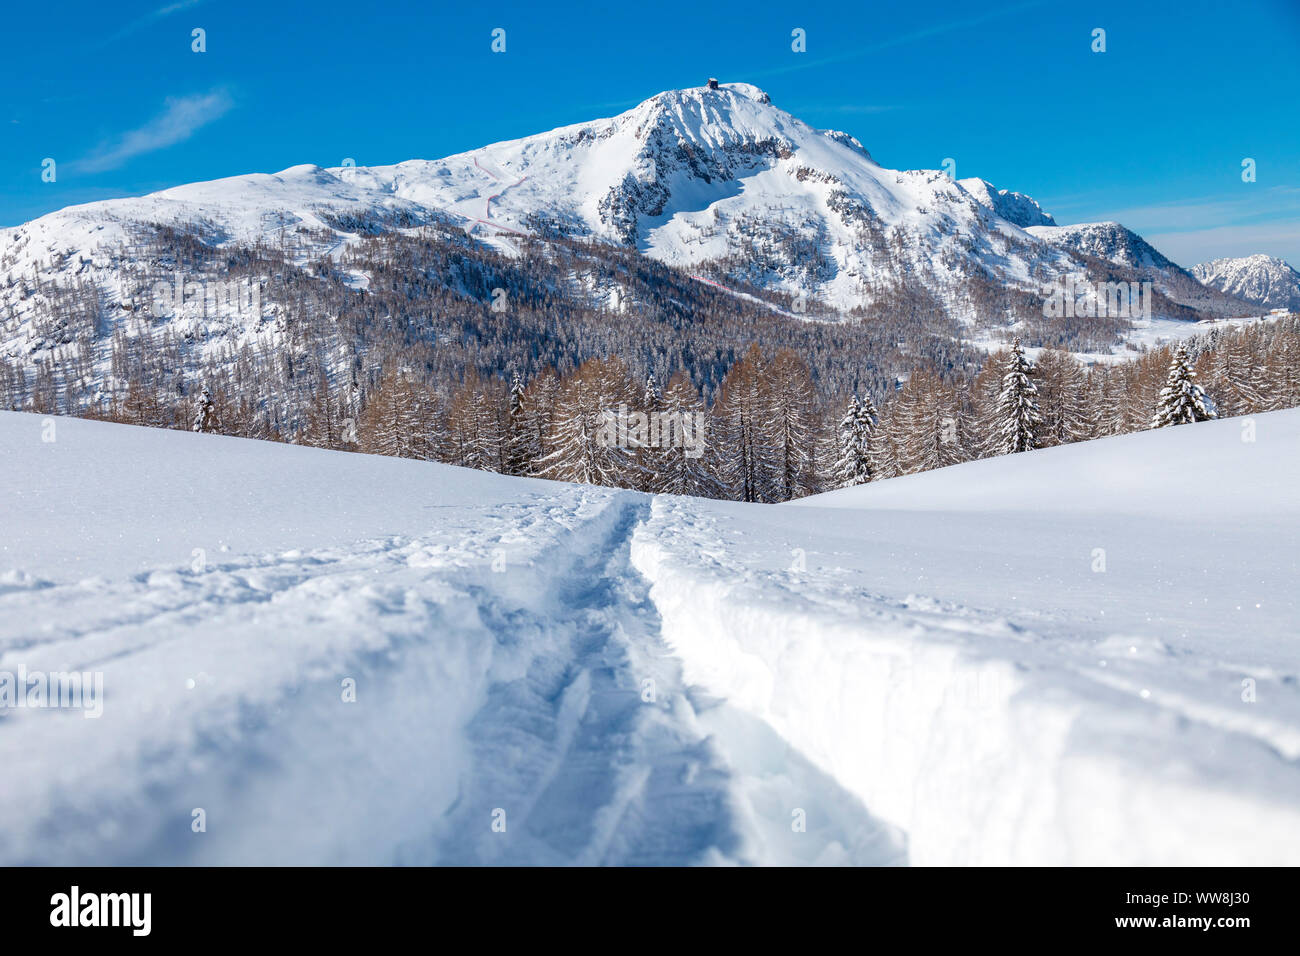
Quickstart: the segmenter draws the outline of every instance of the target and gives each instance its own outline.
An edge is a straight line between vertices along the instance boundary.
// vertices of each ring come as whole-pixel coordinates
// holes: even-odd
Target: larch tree
[[[449,402],[446,424],[447,461],[461,466],[496,472],[505,472],[507,426],[504,413],[503,383],[497,378],[484,378],[472,369],[467,372],[463,383],[453,394]]]
[[[638,451],[620,440],[618,417],[635,393],[623,363],[616,358],[591,358],[563,381],[555,402],[547,442],[551,450],[537,465],[537,475],[555,480],[619,487],[626,487],[639,476]]]
[[[894,411],[893,433],[897,443],[898,465],[902,473],[909,474],[959,463],[967,459],[966,444],[969,425],[956,392],[944,383],[935,371],[922,368],[913,373],[897,396]]]
[[[341,448],[344,443],[345,426],[340,404],[335,393],[330,387],[325,373],[322,369],[311,402],[304,411],[302,427],[299,440],[303,444],[316,447],[329,448]]]
[[[1248,414],[1262,410],[1264,402],[1256,381],[1259,371],[1242,336],[1229,334],[1206,363],[1208,367],[1206,380],[1212,384],[1216,398],[1216,411],[1228,417]]]
[[[652,482],[650,490],[659,493],[715,498],[724,497],[724,488],[713,472],[717,461],[715,447],[710,444],[706,415],[700,395],[686,371],[680,370],[674,374],[660,399],[661,421],[659,447],[653,457]],[[665,429],[673,429],[672,433],[665,435]]]
[[[431,388],[414,381],[406,370],[393,367],[386,371],[368,397],[358,421],[358,442],[361,452],[426,460],[439,460],[441,432],[435,396]]]
[[[1039,409],[1043,419],[1043,426],[1039,435],[1040,447],[1047,447],[1079,441],[1091,437],[1092,426],[1090,420],[1088,382],[1083,367],[1069,354],[1056,349],[1045,349],[1040,355],[1035,370]]]
[[[524,443],[523,456],[527,463],[526,474],[535,474],[539,462],[553,450],[550,446],[551,421],[560,387],[560,376],[550,366],[544,368],[529,381],[524,392],[522,404],[522,416],[525,435],[521,439]]]
[[[754,344],[727,372],[719,388],[713,416],[716,446],[721,460],[720,476],[731,499],[749,502],[775,501],[775,456],[771,445],[765,386],[766,366],[758,346]]]
[[[137,378],[133,378],[128,382],[125,394],[116,405],[112,418],[119,422],[149,427],[168,427],[171,422],[171,415],[159,397],[156,390]],[[56,410],[51,407],[48,412],[52,413]]]
[[[1280,333],[1270,344],[1268,351],[1269,358],[1264,399],[1269,410],[1278,410],[1300,406],[1300,332]]]
[[[793,350],[784,349],[777,353],[768,367],[760,394],[765,400],[767,443],[774,453],[776,468],[774,494],[777,501],[787,501],[819,491],[820,417],[814,403],[814,388],[807,364]]]

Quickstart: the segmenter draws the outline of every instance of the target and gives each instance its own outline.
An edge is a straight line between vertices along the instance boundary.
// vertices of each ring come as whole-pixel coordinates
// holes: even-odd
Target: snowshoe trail
[[[769,728],[684,684],[680,664],[663,642],[648,584],[629,564],[632,533],[649,514],[649,498],[595,489],[571,490],[481,512],[459,512],[428,536],[374,540],[311,552],[233,558],[206,568],[159,569],[117,581],[25,582],[0,595],[0,606],[22,599],[25,611],[0,627],[0,653],[21,652],[29,668],[104,673],[103,715],[95,720],[61,711],[19,710],[0,719],[0,756],[13,773],[0,802],[8,827],[0,844],[3,863],[345,863],[468,864],[897,863],[905,858],[901,836],[874,820],[857,800],[785,746]],[[51,773],[42,751],[67,754],[67,773]]]
[[[519,675],[495,683],[467,731],[474,753],[457,800],[444,819],[433,855],[440,862],[528,864],[626,864],[850,862],[897,863],[903,858],[901,839],[805,761],[778,759],[785,748],[767,727],[700,695],[682,681],[681,666],[661,639],[658,614],[648,597],[648,583],[630,566],[630,542],[635,528],[649,515],[649,501],[623,497],[575,535],[574,548],[539,603],[521,609],[483,600],[502,626],[493,630],[545,628],[564,650],[536,656]],[[793,827],[796,811],[802,823],[813,806],[816,828]]]

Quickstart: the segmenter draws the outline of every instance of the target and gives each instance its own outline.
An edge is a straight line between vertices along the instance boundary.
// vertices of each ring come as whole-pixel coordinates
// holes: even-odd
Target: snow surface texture
[[[0,709],[0,863],[1295,863],[1300,860],[1300,651],[1295,644],[1300,410],[1245,421],[1223,420],[995,459],[771,507],[703,501],[507,478],[445,466],[58,418],[53,443],[41,417],[1,412],[0,671],[102,671],[103,715],[95,720],[69,709]],[[193,809],[206,811],[206,832],[192,832]],[[356,703],[343,702],[344,679],[356,681]]]

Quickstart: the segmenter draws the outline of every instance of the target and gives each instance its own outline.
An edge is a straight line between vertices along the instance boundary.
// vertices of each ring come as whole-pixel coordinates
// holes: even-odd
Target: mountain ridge
[[[238,243],[293,243],[302,261],[338,257],[374,229],[408,231],[432,224],[460,227],[471,240],[513,256],[533,237],[614,244],[728,287],[761,291],[783,309],[820,317],[863,315],[905,296],[966,328],[973,338],[1043,317],[1046,290],[1067,280],[1102,282],[1155,280],[1157,314],[1176,319],[1248,313],[1238,298],[1204,286],[1124,227],[1103,223],[1112,243],[1081,243],[1099,224],[1060,226],[1030,197],[975,179],[956,181],[940,171],[886,169],[850,133],[817,129],[772,104],[768,93],[746,83],[663,91],[617,116],[580,123],[440,158],[373,167],[297,165],[273,174],[256,173],[176,186],[149,195],[71,206],[0,233],[0,305],[10,312],[0,347],[13,338],[24,317],[23,295],[13,292],[18,277],[34,274],[54,284],[93,280],[109,302],[123,299],[120,278],[143,234],[164,227],[190,234],[211,249]]]
[[[1300,272],[1283,259],[1260,254],[1243,257],[1224,257],[1197,264],[1189,271],[1203,284],[1267,308],[1281,308],[1300,312]]]

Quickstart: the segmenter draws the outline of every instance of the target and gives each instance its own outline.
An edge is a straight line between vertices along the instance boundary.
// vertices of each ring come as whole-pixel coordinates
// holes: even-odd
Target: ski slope
[[[1296,587],[1300,411],[1256,416],[1253,443],[1235,419],[986,461],[772,507],[683,499],[498,476],[432,464],[63,419],[0,412],[0,672],[101,672],[101,717],[68,708],[0,707],[0,863],[612,864],[1293,863],[1300,861],[1300,659]]]

